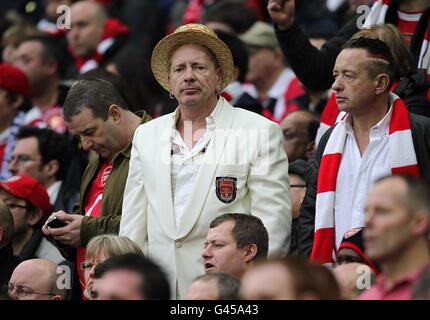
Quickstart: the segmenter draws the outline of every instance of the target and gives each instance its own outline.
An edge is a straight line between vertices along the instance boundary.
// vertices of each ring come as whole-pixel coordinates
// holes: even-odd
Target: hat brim
[[[163,88],[169,92],[171,91],[169,80],[170,64],[170,58],[174,50],[186,44],[196,44],[208,48],[215,56],[220,66],[221,72],[221,92],[230,83],[233,78],[234,69],[233,58],[230,50],[224,42],[215,37],[202,32],[195,32],[185,31],[171,34],[162,39],[153,50],[151,61],[151,67],[155,78]]]

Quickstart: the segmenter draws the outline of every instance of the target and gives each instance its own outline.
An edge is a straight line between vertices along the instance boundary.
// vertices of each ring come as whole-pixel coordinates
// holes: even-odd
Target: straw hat
[[[197,44],[207,48],[214,54],[221,68],[221,91],[229,84],[233,77],[234,67],[232,55],[227,45],[218,38],[214,31],[204,25],[198,24],[188,24],[178,28],[171,34],[163,38],[156,46],[153,51],[151,61],[151,68],[156,79],[167,91],[171,91],[170,85],[168,80],[168,76],[170,71],[170,59],[173,52],[181,46],[188,44]]]

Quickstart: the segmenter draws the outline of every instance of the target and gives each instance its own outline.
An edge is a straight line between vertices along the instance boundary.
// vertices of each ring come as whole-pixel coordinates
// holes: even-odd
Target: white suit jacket
[[[203,162],[200,167],[180,223],[176,225],[172,198],[171,177],[171,149],[174,124],[174,114],[169,114],[141,125],[137,129],[133,138],[128,178],[125,189],[120,230],[120,235],[128,237],[139,245],[143,251],[167,272],[173,295],[184,297],[193,279],[204,272],[201,254],[210,222],[216,217],[224,213],[244,213],[258,216],[263,222],[269,233],[269,254],[286,254],[289,248],[291,228],[291,202],[289,193],[288,161],[283,146],[283,136],[279,126],[263,117],[251,112],[231,106],[224,98],[220,98],[217,107],[221,108],[215,131],[205,153]]]

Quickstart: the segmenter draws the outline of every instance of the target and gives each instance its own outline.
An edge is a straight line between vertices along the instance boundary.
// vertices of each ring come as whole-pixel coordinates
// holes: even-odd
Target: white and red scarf
[[[311,257],[311,261],[322,263],[329,263],[333,261],[333,253],[335,249],[335,230],[334,211],[336,187],[337,178],[347,135],[345,125],[341,123],[347,120],[346,114],[340,122],[333,130],[325,147],[319,168],[317,188],[315,220],[315,229],[314,242]],[[391,94],[394,98],[392,105],[392,113],[389,125],[389,150],[391,162],[391,170],[392,174],[404,174],[414,176],[419,176],[419,169],[413,143],[409,115],[406,107],[401,99],[393,94]]]
[[[115,42],[115,37],[125,34],[129,33],[129,29],[128,26],[123,24],[118,20],[114,18],[109,18],[106,22],[102,39],[98,45],[95,53],[89,58],[85,58],[79,57],[72,53],[74,57],[76,65],[78,69],[81,74],[89,71],[98,67],[103,58],[104,55],[108,49],[112,47]]]

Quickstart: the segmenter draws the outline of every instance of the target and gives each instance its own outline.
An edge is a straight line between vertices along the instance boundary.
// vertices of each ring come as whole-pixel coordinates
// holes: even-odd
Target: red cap
[[[30,88],[29,81],[25,73],[18,68],[13,65],[9,64],[0,64],[0,88],[19,94],[26,96],[30,95],[29,94]]]
[[[15,176],[5,181],[0,181],[0,186],[3,190],[12,195],[18,198],[21,198],[26,200],[33,204],[36,207],[41,209],[45,216],[47,216],[52,213],[52,207],[50,203],[49,195],[42,185],[35,179],[29,176]]]

